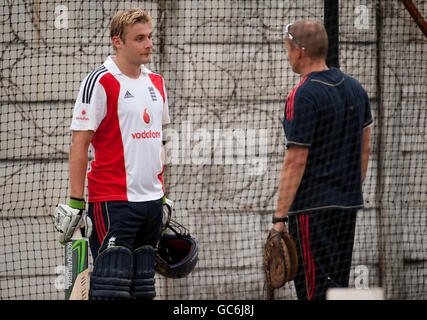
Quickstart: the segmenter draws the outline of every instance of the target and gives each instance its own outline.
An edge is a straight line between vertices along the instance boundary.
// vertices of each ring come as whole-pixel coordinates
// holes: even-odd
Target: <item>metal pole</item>
[[[328,37],[328,52],[327,56],[326,63],[328,67],[335,67],[339,68],[339,19],[338,0],[324,0],[324,24]]]

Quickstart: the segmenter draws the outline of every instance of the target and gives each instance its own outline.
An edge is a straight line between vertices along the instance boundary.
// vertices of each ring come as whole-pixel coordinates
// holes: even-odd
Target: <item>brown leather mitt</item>
[[[274,289],[280,288],[286,283],[293,280],[295,278],[298,268],[298,257],[295,243],[291,235],[285,232],[279,232],[273,229],[271,229],[268,234],[266,242],[264,246],[264,270],[266,279],[267,291],[267,299],[271,300],[274,299]]]

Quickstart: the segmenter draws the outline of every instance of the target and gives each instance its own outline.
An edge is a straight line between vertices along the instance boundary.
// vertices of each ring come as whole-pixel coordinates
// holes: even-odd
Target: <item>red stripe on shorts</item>
[[[311,299],[314,293],[315,285],[315,267],[314,260],[312,256],[309,238],[309,214],[304,214],[299,216],[300,223],[301,227],[301,233],[303,249],[303,254],[305,269],[306,282],[307,290],[307,294],[308,300],[312,300]]]

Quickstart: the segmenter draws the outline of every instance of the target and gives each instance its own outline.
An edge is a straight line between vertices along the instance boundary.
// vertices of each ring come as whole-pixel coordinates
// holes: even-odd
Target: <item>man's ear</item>
[[[302,50],[302,49],[298,47],[294,50],[297,50],[297,57],[300,59],[303,55],[304,54],[304,50]]]
[[[116,50],[122,46],[123,44],[123,42],[119,36],[113,36],[112,39],[112,43]]]

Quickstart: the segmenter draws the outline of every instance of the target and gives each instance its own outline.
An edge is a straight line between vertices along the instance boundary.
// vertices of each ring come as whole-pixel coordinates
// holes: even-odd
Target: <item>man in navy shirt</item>
[[[359,82],[336,68],[329,68],[325,65],[328,46],[327,34],[322,24],[309,21],[300,21],[286,26],[286,36],[285,43],[290,64],[294,72],[301,75],[302,79],[287,97],[283,122],[287,148],[280,179],[277,210],[273,219],[274,229],[287,233],[286,221],[288,221],[289,232],[294,238],[298,248],[299,258],[299,271],[294,281],[298,299],[325,299],[327,289],[333,287],[347,287],[350,273],[357,210],[363,208],[362,184],[366,174],[370,149],[370,128],[373,123],[368,96]]]

